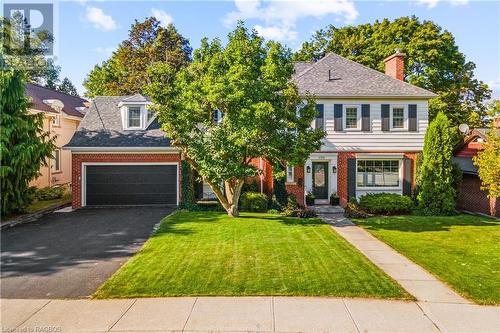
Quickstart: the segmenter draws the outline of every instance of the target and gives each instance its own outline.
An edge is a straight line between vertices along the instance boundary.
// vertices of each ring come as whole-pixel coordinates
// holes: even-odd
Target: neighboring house
[[[474,164],[472,159],[477,153],[483,149],[483,143],[487,141],[486,133],[490,130],[486,128],[477,128],[468,133],[459,144],[454,148],[453,161],[459,165],[462,171],[463,176],[457,204],[457,208],[461,210],[486,214],[490,214],[490,199],[487,198],[487,193],[481,189],[481,182],[478,176],[478,169]],[[491,204],[496,205],[496,216],[500,218],[500,201],[498,198],[496,202]],[[494,120],[499,132],[500,132],[500,118]]]
[[[414,184],[414,160],[423,147],[424,137],[428,122],[428,100],[436,95],[429,91],[403,82],[404,55],[398,52],[385,60],[386,74],[374,70],[331,53],[316,62],[295,62],[296,72],[293,78],[302,94],[308,92],[316,96],[318,115],[311,126],[324,129],[327,134],[320,150],[312,154],[303,166],[287,166],[286,189],[296,195],[299,204],[304,204],[305,193],[311,192],[316,195],[317,203],[327,203],[331,193],[338,193],[344,206],[350,198],[371,192],[387,192],[410,194]],[[124,204],[129,205],[152,204],[178,204],[180,196],[180,154],[163,135],[155,118],[146,108],[150,101],[142,95],[132,96],[98,97],[94,100],[79,128],[66,148],[72,150],[73,162],[73,206]],[[272,168],[264,159],[255,159],[253,164],[264,172],[256,180],[261,191],[270,194],[272,190]],[[210,197],[210,190],[201,184],[197,191],[199,197]]]
[[[26,84],[26,94],[30,99],[32,104],[29,110],[32,113],[44,113],[43,130],[50,133],[56,137],[55,143],[57,147],[53,154],[53,158],[47,161],[47,165],[40,168],[40,175],[34,180],[30,182],[30,186],[43,187],[58,185],[70,185],[72,172],[71,161],[71,152],[62,150],[61,147],[68,143],[75,132],[84,115],[83,111],[89,103],[83,98],[73,96],[30,83]]]

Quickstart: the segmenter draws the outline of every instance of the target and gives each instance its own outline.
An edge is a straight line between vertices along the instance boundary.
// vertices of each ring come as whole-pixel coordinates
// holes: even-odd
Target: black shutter
[[[410,104],[408,107],[408,116],[409,120],[408,129],[409,131],[416,132],[417,130],[417,105],[415,104]]]
[[[382,120],[381,124],[382,128],[382,131],[389,131],[390,129],[390,105],[388,104],[382,104],[381,107],[381,116]]]
[[[347,159],[347,190],[348,198],[346,199],[350,200],[352,197],[356,197],[356,159],[352,158],[348,158],[350,159]]]
[[[316,109],[317,115],[316,113],[315,128],[318,129],[324,129],[324,105],[322,104],[316,104]]]
[[[370,104],[363,104],[361,105],[362,117],[362,131],[369,131],[371,130],[370,121]]]
[[[404,158],[403,161],[403,195],[406,195],[411,196],[412,192],[413,166],[412,160],[408,158]]]
[[[335,131],[342,131],[343,129],[343,121],[342,117],[343,111],[343,105],[341,104],[335,104],[334,107],[334,127]]]
[[[212,113],[213,117],[213,121],[216,125],[218,123],[219,117],[218,110],[214,110]]]

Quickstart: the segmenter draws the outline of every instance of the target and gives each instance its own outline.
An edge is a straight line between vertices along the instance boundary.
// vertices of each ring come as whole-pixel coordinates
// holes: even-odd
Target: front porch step
[[[319,205],[315,204],[317,205],[311,206],[312,209],[318,213],[323,214],[342,214],[344,213],[344,209],[340,206],[323,205]]]

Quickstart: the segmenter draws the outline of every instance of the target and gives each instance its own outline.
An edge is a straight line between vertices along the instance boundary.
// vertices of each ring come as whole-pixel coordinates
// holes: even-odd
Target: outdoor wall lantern
[[[306,172],[309,173],[311,173],[311,167],[309,166],[306,167]]]
[[[332,173],[336,174],[335,173],[337,172],[337,168],[338,167],[334,166],[332,168]]]

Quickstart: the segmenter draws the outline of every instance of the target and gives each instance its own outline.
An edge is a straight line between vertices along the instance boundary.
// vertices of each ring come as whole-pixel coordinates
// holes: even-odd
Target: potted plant
[[[339,197],[337,193],[335,192],[333,192],[330,196],[330,205],[334,206],[339,205]]]
[[[308,192],[306,196],[306,204],[307,206],[311,206],[314,205],[315,197],[314,193]]]

